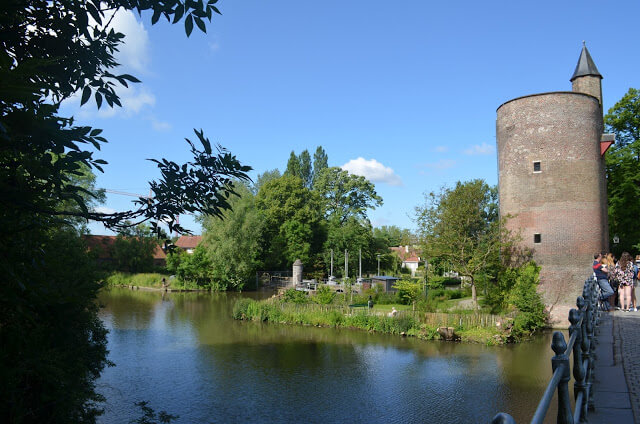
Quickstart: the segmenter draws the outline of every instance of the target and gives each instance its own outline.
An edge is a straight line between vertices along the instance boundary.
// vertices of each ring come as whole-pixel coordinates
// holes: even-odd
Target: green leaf
[[[162,12],[160,9],[156,9],[153,14],[152,17],[151,22],[153,26],[158,21],[160,17]]]
[[[94,137],[100,134],[104,130],[100,129],[94,129],[90,132],[90,136],[93,137]]]
[[[183,4],[179,3],[178,4],[175,10],[173,22],[174,24],[178,22],[182,17],[184,14],[185,9]]]
[[[95,98],[98,109],[100,109],[100,108],[102,104],[102,96],[100,92],[96,91],[95,96]]]
[[[89,99],[91,95],[91,89],[89,86],[85,86],[85,87],[83,90],[81,101],[81,105],[84,105]]]
[[[185,21],[185,30],[187,37],[189,37],[193,29],[193,18],[191,14],[189,14]]]
[[[131,81],[131,82],[136,83],[140,83],[141,81],[135,77],[129,74],[123,74],[118,77],[120,78]]]
[[[204,33],[206,33],[206,26],[202,19],[200,17],[196,17],[195,20],[196,24],[200,30]]]

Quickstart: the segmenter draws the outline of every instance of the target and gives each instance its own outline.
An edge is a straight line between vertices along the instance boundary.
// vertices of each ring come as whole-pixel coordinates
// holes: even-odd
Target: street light
[[[378,267],[378,271],[377,275],[380,276],[380,256],[382,255],[378,254],[377,253]]]

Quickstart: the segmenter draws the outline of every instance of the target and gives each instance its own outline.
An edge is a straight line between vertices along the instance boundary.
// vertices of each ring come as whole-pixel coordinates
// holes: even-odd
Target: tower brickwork
[[[580,60],[572,81],[574,92],[552,92],[521,97],[509,101],[498,107],[496,126],[499,178],[500,216],[511,216],[507,225],[513,232],[522,235],[522,245],[534,250],[534,258],[541,267],[541,291],[557,325],[564,327],[569,308],[573,307],[585,279],[589,275],[593,253],[608,248],[605,169],[600,147],[603,124],[601,101],[600,75],[593,75],[595,68],[580,68]]]

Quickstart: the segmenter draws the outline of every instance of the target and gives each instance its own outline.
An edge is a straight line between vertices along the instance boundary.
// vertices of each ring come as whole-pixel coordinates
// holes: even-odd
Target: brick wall
[[[589,275],[593,252],[607,248],[606,188],[604,178],[604,162],[600,156],[599,143],[603,128],[601,108],[597,99],[589,95],[570,92],[555,92],[522,97],[509,101],[498,108],[496,125],[498,152],[500,207],[501,216],[514,215],[508,224],[511,229],[521,234],[523,245],[534,249],[534,258],[541,266],[541,289],[548,305],[552,305],[560,318],[566,320],[566,315],[559,314],[569,305],[574,305],[585,278]],[[540,234],[540,243],[534,243],[534,234]],[[539,162],[540,172],[534,171],[534,162]]]

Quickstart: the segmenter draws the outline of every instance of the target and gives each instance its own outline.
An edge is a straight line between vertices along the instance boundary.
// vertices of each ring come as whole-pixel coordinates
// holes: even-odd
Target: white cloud
[[[110,71],[115,74],[129,73],[136,75],[149,73],[150,57],[149,36],[142,22],[138,22],[133,12],[120,9],[113,15],[107,13],[103,20],[103,24],[110,22],[109,27],[126,35],[122,43],[118,47],[119,51],[115,53],[115,60],[121,65],[116,69]],[[140,113],[144,108],[155,105],[156,97],[148,88],[139,83],[129,83],[127,88],[116,83],[115,90],[123,107],[110,107],[103,98],[102,107],[97,110],[93,96],[85,106],[80,108],[80,92],[76,93],[63,103],[79,110],[75,113],[80,117],[87,118],[96,116],[106,118],[117,116],[123,116],[128,117]],[[91,21],[89,25],[95,25],[95,21]]]
[[[448,151],[448,147],[446,146],[444,146],[440,145],[442,146],[437,146],[435,147],[435,151],[439,153],[443,153]]]
[[[119,50],[115,55],[116,60],[124,68],[130,69],[137,72],[147,72],[150,61],[149,44],[149,36],[142,22],[138,22],[133,12],[126,10],[118,9],[110,25],[115,31],[125,34],[124,42],[119,46]],[[108,21],[108,15],[104,21]]]
[[[464,150],[464,154],[471,155],[489,155],[494,153],[495,149],[493,145],[490,145],[484,142],[480,145],[475,145],[469,148]]]
[[[156,117],[151,117],[150,120],[152,124],[153,129],[160,132],[167,131],[171,129],[171,125],[167,122],[161,121],[155,118]]]
[[[99,206],[94,208],[94,212],[98,213],[111,214],[115,213],[116,211],[114,209],[102,206]]]
[[[97,116],[104,118],[108,118],[116,116],[122,116],[129,117],[139,113],[146,107],[151,107],[155,105],[156,99],[152,92],[145,87],[139,85],[129,85],[129,87],[119,87],[117,91],[122,107],[115,106],[111,107],[103,100],[101,109],[97,111]],[[82,118],[89,118],[96,115],[96,107],[92,98],[85,106],[79,109],[78,116]],[[75,93],[68,101],[79,107],[80,99],[79,93]]]
[[[402,184],[400,177],[395,174],[392,168],[385,166],[374,159],[367,160],[361,157],[350,160],[348,163],[344,164],[341,168],[355,175],[363,176],[373,182],[382,182],[394,186],[401,186]]]

